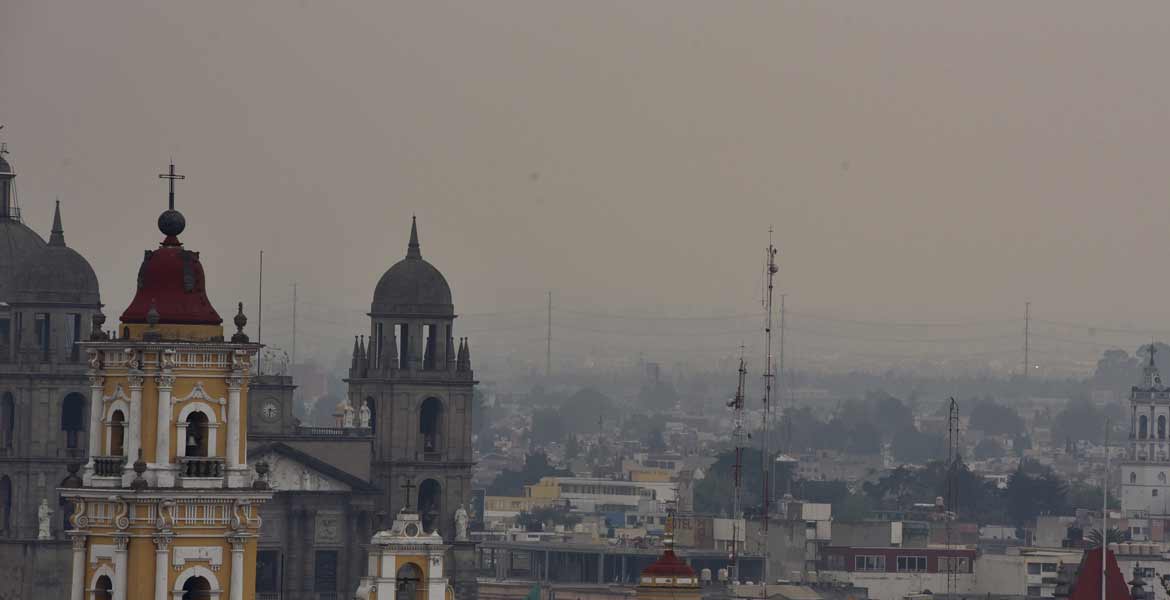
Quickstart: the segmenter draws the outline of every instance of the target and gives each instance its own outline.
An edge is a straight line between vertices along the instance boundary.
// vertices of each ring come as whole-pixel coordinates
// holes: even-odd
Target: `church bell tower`
[[[369,337],[356,340],[348,380],[348,400],[355,411],[368,414],[374,437],[374,471],[381,488],[386,491],[386,515],[397,515],[405,504],[392,491],[415,482],[414,502],[424,533],[437,532],[448,541],[454,538],[454,512],[469,501],[473,460],[471,440],[471,405],[475,385],[468,342],[454,338],[455,315],[450,287],[441,273],[422,257],[417,224],[412,220],[406,256],[386,271],[378,282],[371,305]]]
[[[255,588],[256,545],[260,526],[259,506],[273,496],[265,481],[257,481],[246,461],[247,405],[251,362],[260,347],[245,336],[242,303],[235,317],[236,333],[225,340],[221,319],[208,300],[199,253],[185,249],[177,237],[185,228],[185,219],[174,207],[174,181],[181,178],[172,167],[166,177],[171,183],[170,208],[157,219],[164,238],[159,248],[146,252],[138,272],[137,290],[113,339],[102,331],[97,320],[90,340],[81,344],[88,357],[90,387],[89,459],[79,480],[74,473],[59,490],[72,506],[70,537],[73,542],[71,600],[179,600],[189,598],[252,600]]]

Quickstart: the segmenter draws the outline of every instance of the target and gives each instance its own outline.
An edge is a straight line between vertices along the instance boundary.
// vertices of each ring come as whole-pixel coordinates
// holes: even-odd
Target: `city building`
[[[1143,370],[1142,382],[1132,387],[1130,398],[1130,431],[1127,456],[1121,465],[1121,500],[1124,516],[1159,521],[1156,525],[1159,530],[1165,530],[1164,521],[1170,513],[1170,440],[1168,436],[1168,421],[1170,417],[1170,389],[1163,384],[1155,359],[1156,350],[1152,345],[1149,359]],[[1150,539],[1147,532],[1139,532],[1139,539]]]
[[[101,328],[99,284],[93,269],[83,256],[66,245],[60,203],[55,208],[48,242],[22,222],[16,191],[16,175],[5,148],[0,145],[0,537],[12,540],[64,539],[63,532],[68,526],[56,488],[66,473],[67,463],[84,461],[91,431],[88,426],[89,387],[86,361],[75,342],[88,338],[93,327]],[[41,535],[38,516],[42,503],[55,513],[46,535]],[[13,578],[0,578],[0,591],[12,584]]]
[[[113,340],[96,328],[82,345],[89,366],[88,460],[79,479],[74,472],[59,489],[69,503],[72,547],[71,599],[123,600],[193,597],[253,600],[261,505],[273,495],[246,462],[248,394],[252,361],[260,347],[242,332],[246,322],[241,303],[234,320],[237,332],[225,340],[222,319],[207,299],[204,272],[198,253],[184,248],[178,238],[186,227],[184,216],[174,209],[174,165],[166,176],[171,183],[170,208],[158,218],[158,228],[165,237],[158,249],[147,251],[138,272],[138,287],[133,300],[122,314],[119,335]]]

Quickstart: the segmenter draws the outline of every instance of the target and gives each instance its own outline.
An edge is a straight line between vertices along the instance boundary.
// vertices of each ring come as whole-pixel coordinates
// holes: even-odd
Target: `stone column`
[[[241,466],[240,455],[240,414],[241,392],[243,380],[239,373],[235,373],[227,378],[228,390],[228,419],[227,428],[226,459],[228,469],[237,469]]]
[[[244,564],[245,538],[241,536],[234,536],[229,539],[231,546],[231,566],[229,596],[229,600],[244,600]]]
[[[72,543],[72,571],[70,600],[85,600],[86,542],[87,537],[85,533],[70,532],[70,536]]]
[[[171,469],[172,463],[170,455],[170,449],[172,410],[172,388],[176,377],[169,372],[164,372],[157,377],[158,393],[155,458],[154,463],[160,467],[157,477],[156,482],[159,487],[170,487],[174,485],[174,478],[175,472]],[[180,440],[181,445],[186,440]]]
[[[141,416],[142,392],[144,377],[140,373],[128,375],[128,381],[130,388],[130,413],[127,417],[126,423],[127,427],[126,456],[129,465],[137,460],[138,452],[141,448],[142,430]]]
[[[161,533],[153,536],[153,540],[156,546],[154,581],[154,600],[168,600],[169,546],[173,539],[172,535],[168,533]]]
[[[113,600],[127,600],[127,584],[128,580],[127,575],[128,563],[127,559],[128,547],[130,539],[128,535],[124,533],[119,533],[114,535],[114,560],[115,580],[113,583]]]
[[[94,457],[101,455],[103,450],[101,447],[103,406],[104,402],[104,377],[97,375],[89,375],[90,391],[90,399],[88,441],[89,463],[92,467]]]

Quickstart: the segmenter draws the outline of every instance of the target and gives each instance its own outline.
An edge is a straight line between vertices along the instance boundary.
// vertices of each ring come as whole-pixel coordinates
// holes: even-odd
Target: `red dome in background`
[[[661,557],[655,562],[642,571],[642,576],[659,577],[695,577],[695,573],[693,569],[676,555],[671,548],[667,548],[663,553]]]
[[[174,234],[166,237],[158,250],[147,251],[138,274],[138,290],[133,300],[121,316],[122,323],[144,324],[149,322],[148,317],[152,304],[158,314],[158,324],[222,325],[222,320],[206,296],[204,272],[197,252],[185,250]]]

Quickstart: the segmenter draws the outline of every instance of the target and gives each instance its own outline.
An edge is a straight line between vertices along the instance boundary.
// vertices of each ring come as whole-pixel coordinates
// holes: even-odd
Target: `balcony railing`
[[[123,473],[126,461],[126,457],[122,456],[98,456],[93,458],[94,462],[94,473],[97,476],[110,477],[120,477]]]
[[[184,477],[196,477],[209,478],[222,477],[224,472],[224,459],[216,457],[188,457],[180,457],[180,474]]]

